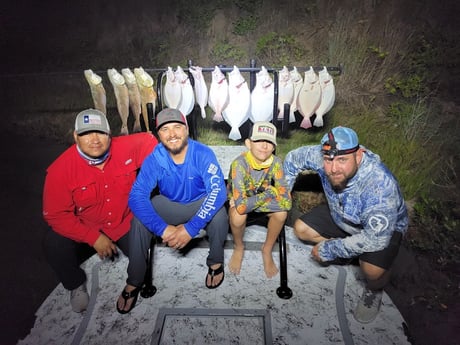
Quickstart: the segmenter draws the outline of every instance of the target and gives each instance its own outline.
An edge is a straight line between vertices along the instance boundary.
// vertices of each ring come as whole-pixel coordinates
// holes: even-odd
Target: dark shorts
[[[301,220],[312,228],[322,236],[326,238],[344,238],[351,235],[339,228],[333,220],[330,214],[329,208],[325,203],[314,208],[309,212],[298,218]],[[387,269],[390,267],[398,253],[402,236],[400,232],[394,231],[392,237],[388,246],[382,250],[375,252],[366,252],[360,255],[359,258],[361,260],[382,268]]]

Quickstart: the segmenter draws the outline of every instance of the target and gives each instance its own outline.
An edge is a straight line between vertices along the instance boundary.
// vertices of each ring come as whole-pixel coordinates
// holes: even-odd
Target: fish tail
[[[127,125],[126,126],[123,124],[120,131],[120,135],[128,135],[129,133]]]
[[[304,117],[300,125],[300,127],[307,129],[312,127],[312,125],[309,117]]]
[[[314,121],[313,124],[313,126],[318,127],[323,127],[323,120],[322,116],[317,116]]]
[[[220,113],[218,113],[216,112],[213,117],[213,120],[217,122],[222,122],[223,120],[222,114]]]
[[[238,127],[232,127],[230,132],[229,134],[229,138],[235,141],[241,139],[241,134]]]
[[[135,121],[133,125],[133,133],[137,133],[142,131],[141,126],[140,120],[140,116],[136,116],[138,117],[135,117]]]

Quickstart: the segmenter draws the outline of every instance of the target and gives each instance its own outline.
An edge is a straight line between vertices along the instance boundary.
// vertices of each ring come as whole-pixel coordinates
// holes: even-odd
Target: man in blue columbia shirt
[[[164,243],[175,250],[183,249],[202,229],[206,230],[209,240],[210,248],[207,260],[208,271],[205,280],[205,286],[211,290],[221,285],[224,279],[224,242],[228,233],[228,217],[224,204],[226,200],[226,189],[224,177],[215,155],[210,148],[189,138],[186,118],[179,110],[166,108],[156,115],[156,129],[161,142],[145,160],[130,193],[129,205],[136,218],[129,234],[129,245],[130,257],[127,284],[117,302],[117,310],[121,313],[128,313],[135,305],[139,291],[142,286],[147,265],[148,249],[152,236],[161,237]],[[159,191],[151,199],[153,190]]]

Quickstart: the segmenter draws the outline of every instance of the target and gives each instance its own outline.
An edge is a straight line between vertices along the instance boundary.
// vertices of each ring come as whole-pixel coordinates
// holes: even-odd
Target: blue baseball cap
[[[349,154],[357,151],[359,147],[358,137],[355,131],[349,128],[340,126],[332,129],[327,133],[323,137],[321,141],[322,149],[322,153],[329,156],[332,160],[336,156]]]

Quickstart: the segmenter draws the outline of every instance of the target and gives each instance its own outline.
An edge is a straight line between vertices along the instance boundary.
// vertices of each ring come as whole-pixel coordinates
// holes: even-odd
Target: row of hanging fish
[[[248,118],[251,101],[249,88],[239,70],[236,66],[229,74],[229,81],[217,66],[212,73],[212,81],[210,85],[209,91],[202,72],[202,68],[198,66],[192,66],[189,70],[193,77],[194,81],[194,88],[193,88],[187,75],[179,65],[175,71],[168,67],[166,73],[166,80],[163,90],[164,102],[166,106],[179,109],[186,116],[192,112],[195,103],[199,106],[202,118],[206,117],[205,107],[208,106],[214,111],[213,120],[217,122],[226,121],[231,127],[229,138],[236,141],[242,137],[239,128]]]
[[[142,67],[134,68],[134,73],[128,68],[122,69],[120,74],[115,68],[107,69],[107,74],[113,89],[119,114],[122,122],[120,133],[122,135],[129,134],[128,125],[129,109],[134,116],[133,132],[141,132],[141,126],[140,118],[141,114],[147,131],[150,131],[148,116],[147,104],[151,103],[155,113],[157,94],[153,86],[153,79]],[[91,94],[95,109],[99,110],[107,115],[106,102],[106,91],[102,82],[102,77],[93,72],[90,68],[84,71],[85,77],[90,87]]]
[[[217,65],[212,72],[212,78],[209,91],[203,76],[201,67],[192,66],[189,70],[193,77],[195,84],[193,88],[187,75],[179,65],[175,71],[168,67],[166,73],[166,82],[163,89],[164,101],[168,107],[177,108],[187,116],[192,110],[195,103],[201,108],[201,117],[206,118],[205,106],[209,106],[213,112],[212,119],[217,122],[225,121],[232,127],[228,137],[233,140],[242,139],[238,128],[249,119],[253,122],[260,121],[269,121],[273,120],[274,86],[273,80],[267,69],[263,65],[256,75],[256,83],[252,92],[237,66],[233,67],[227,78]],[[295,122],[294,112],[298,111],[303,117],[300,127],[308,129],[313,126],[319,127],[323,126],[323,117],[332,107],[335,101],[335,87],[331,76],[325,66],[317,75],[311,66],[305,73],[304,79],[295,66],[290,72],[285,66],[279,71],[278,94],[278,108],[277,119],[282,120],[284,116],[284,104],[290,104],[289,123]],[[309,118],[315,113],[316,115],[313,125]]]
[[[162,98],[165,106],[178,109],[186,116],[193,111],[195,104],[199,106],[202,118],[206,117],[206,105],[213,111],[212,119],[217,122],[225,121],[231,128],[229,138],[233,140],[242,139],[238,128],[249,119],[253,122],[262,121],[273,121],[274,81],[264,65],[256,75],[256,83],[251,93],[247,83],[237,66],[233,67],[227,78],[217,65],[212,72],[212,78],[209,91],[200,66],[193,66],[188,69],[194,79],[194,87],[187,73],[179,66],[175,71],[169,66],[165,72],[166,80],[162,88]],[[290,72],[285,65],[279,72],[278,85],[278,108],[276,116],[279,121],[284,118],[284,104],[290,104],[289,123],[295,122],[295,112],[301,113],[303,119],[299,126],[308,130],[311,126],[323,127],[323,117],[332,107],[335,101],[335,88],[332,78],[325,67],[316,74],[312,67],[306,70],[304,79],[295,66]],[[134,73],[128,68],[122,69],[121,74],[113,68],[106,71],[112,85],[117,103],[117,108],[122,121],[121,134],[128,134],[129,108],[135,118],[133,132],[141,131],[140,114],[142,114],[146,129],[149,130],[147,104],[151,102],[154,112],[157,99],[153,79],[143,68],[134,68]],[[106,96],[101,77],[89,69],[84,72],[90,87],[95,108],[106,113]],[[309,119],[316,114],[313,125]]]

